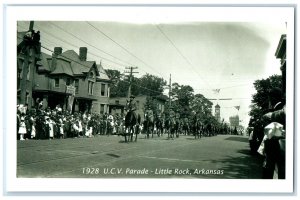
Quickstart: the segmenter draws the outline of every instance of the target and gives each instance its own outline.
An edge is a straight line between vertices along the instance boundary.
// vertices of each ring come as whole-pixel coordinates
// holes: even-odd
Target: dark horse
[[[165,123],[165,127],[168,134],[168,139],[170,138],[174,139],[174,137],[176,130],[177,126],[176,128],[176,119],[174,118],[168,118]]]
[[[128,142],[127,137],[127,133],[129,136],[129,138],[132,143],[133,140],[133,134],[135,134],[135,143],[137,140],[137,135],[141,118],[139,114],[136,115],[132,112],[134,111],[128,111],[125,117],[125,130],[124,134],[125,138],[125,142]]]
[[[154,131],[152,132],[152,136],[153,138],[153,134],[155,131],[158,136],[159,137],[163,134],[164,124],[163,119],[160,117],[156,116],[154,120]]]
[[[147,138],[149,138],[149,134],[152,134],[152,138],[153,138],[154,126],[154,116],[149,114],[150,113],[146,113],[145,118],[144,125],[144,129],[147,135]]]

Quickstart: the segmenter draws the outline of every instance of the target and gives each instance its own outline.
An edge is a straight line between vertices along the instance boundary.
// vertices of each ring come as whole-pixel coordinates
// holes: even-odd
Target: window
[[[59,78],[55,78],[55,87],[59,87]]]
[[[94,77],[94,73],[91,71],[89,74],[89,78],[93,79]]]
[[[88,93],[89,95],[93,95],[93,92],[94,82],[88,81]]]
[[[119,100],[115,100],[115,104],[118,105],[119,104]]]
[[[79,88],[79,79],[76,79],[75,82],[75,93],[78,94]]]
[[[100,107],[100,114],[103,114],[104,112],[104,108],[105,104],[101,104]]]
[[[101,96],[105,96],[105,90],[106,84],[101,84]]]
[[[110,88],[108,86],[107,91],[107,97],[110,97]]]
[[[71,79],[69,78],[67,78],[66,83],[67,86],[71,85]]]

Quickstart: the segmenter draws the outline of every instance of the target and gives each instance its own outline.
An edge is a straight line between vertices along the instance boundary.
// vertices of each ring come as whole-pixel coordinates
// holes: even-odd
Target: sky
[[[221,108],[221,118],[228,122],[230,116],[239,115],[242,125],[247,126],[249,119],[248,113],[251,102],[251,97],[255,92],[253,82],[259,79],[266,78],[274,74],[281,74],[279,60],[275,58],[275,52],[281,35],[286,33],[286,23],[282,22],[191,22],[169,23],[129,23],[114,21],[34,21],[34,29],[41,31],[41,45],[52,50],[57,46],[62,47],[63,51],[70,50],[79,51],[79,47],[88,47],[87,59],[101,63],[105,69],[116,69],[122,72],[129,66],[137,67],[138,77],[148,73],[161,77],[168,81],[171,73],[172,83],[176,82],[182,85],[189,85],[194,88],[195,94],[200,93],[209,99],[233,98],[230,100],[212,100],[214,105],[219,104]],[[18,31],[28,31],[29,21],[18,21],[17,26]],[[50,55],[53,53],[42,47],[42,51]],[[220,89],[219,94],[212,91],[216,89]],[[240,106],[240,110],[236,110],[235,106]]]

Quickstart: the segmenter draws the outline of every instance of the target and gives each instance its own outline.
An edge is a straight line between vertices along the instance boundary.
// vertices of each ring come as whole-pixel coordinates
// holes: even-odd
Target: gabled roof
[[[39,70],[51,71],[50,70],[50,63],[52,63],[48,61],[51,59],[51,56],[42,52],[41,51],[40,58],[42,60],[38,60],[37,63],[38,67],[39,65]]]
[[[65,72],[70,73],[71,73],[72,70],[72,75],[83,75],[84,73],[88,73],[93,65],[95,64],[95,61],[82,61],[79,59],[79,55],[73,50],[70,50],[66,51],[57,57],[57,65],[58,67],[60,62],[61,67],[66,67]],[[60,69],[61,72],[64,69]],[[63,62],[66,64],[62,64]],[[68,64],[65,63],[70,63]]]
[[[97,64],[97,68],[99,72],[99,76],[97,76],[97,79],[106,80],[110,80],[110,79],[104,69],[101,63],[99,64]]]
[[[79,55],[73,50],[68,50],[57,56],[56,67],[54,71],[50,72],[51,67],[52,63],[52,56],[49,55],[45,53],[41,52],[40,59],[42,59],[37,61],[37,65],[39,66],[39,70],[44,71],[49,71],[51,75],[58,74],[66,74],[70,76],[83,75],[89,73],[92,68],[94,68],[96,72],[96,78],[102,80],[110,80],[101,64],[97,65],[95,61],[82,61],[79,59]],[[23,41],[23,36],[24,36],[26,32],[18,32],[18,43]]]
[[[63,60],[57,60],[57,62],[55,70],[50,73],[53,74],[66,74],[72,76],[73,76],[73,72],[71,68],[71,63]]]

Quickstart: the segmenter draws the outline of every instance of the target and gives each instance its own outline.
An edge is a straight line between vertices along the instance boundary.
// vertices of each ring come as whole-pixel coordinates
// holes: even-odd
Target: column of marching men
[[[90,138],[99,135],[121,135],[125,134],[125,129],[124,122],[125,118],[124,114],[120,114],[118,113],[113,115],[105,113],[101,114],[82,113],[78,112],[71,113],[67,111],[63,111],[58,105],[55,109],[36,109],[26,110],[21,104],[17,109],[17,140],[40,139],[53,139],[76,138]],[[192,119],[176,117],[176,135],[190,135],[211,136],[218,134],[236,134],[235,131],[227,127],[216,127],[209,123],[203,123],[198,119]],[[156,115],[152,132],[153,131],[155,135],[159,130],[157,121],[161,122],[162,129],[158,135],[168,134],[170,132],[170,128],[168,128],[167,122],[168,116],[164,114],[160,115]],[[139,133],[145,133],[143,122],[140,126]]]

